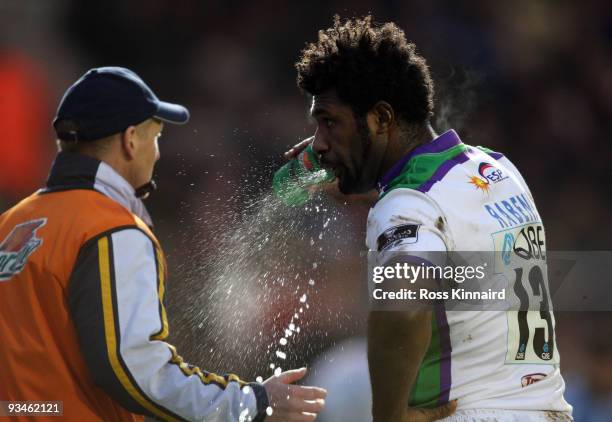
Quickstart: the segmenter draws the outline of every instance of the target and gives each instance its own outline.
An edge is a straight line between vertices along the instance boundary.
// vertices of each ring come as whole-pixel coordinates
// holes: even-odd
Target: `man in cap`
[[[0,216],[0,334],[4,342],[0,352],[0,401],[58,401],[43,416],[61,413],[70,420],[125,421],[139,419],[146,415],[165,420],[203,420],[212,421],[257,420],[283,420],[300,421],[313,420],[324,404],[325,391],[317,388],[288,385],[304,376],[305,369],[289,371],[260,383],[246,383],[235,375],[217,375],[187,364],[167,342],[168,326],[163,300],[167,273],[165,258],[159,243],[151,230],[152,222],[142,201],[154,187],[151,177],[155,163],[159,158],[158,142],[164,123],[185,124],[190,117],[185,107],[160,101],[146,84],[132,71],[117,67],[91,69],[67,90],[53,123],[58,139],[59,152],[53,164],[46,186]]]

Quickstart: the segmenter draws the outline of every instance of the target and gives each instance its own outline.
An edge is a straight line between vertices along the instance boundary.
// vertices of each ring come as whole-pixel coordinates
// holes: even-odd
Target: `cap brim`
[[[183,106],[176,104],[159,101],[158,105],[158,109],[154,115],[154,117],[166,122],[174,124],[184,124],[188,122],[190,115],[188,110]]]

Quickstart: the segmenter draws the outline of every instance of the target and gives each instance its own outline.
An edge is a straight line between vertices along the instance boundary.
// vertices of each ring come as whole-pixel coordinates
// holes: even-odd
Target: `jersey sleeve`
[[[452,239],[449,233],[446,219],[435,202],[423,193],[411,189],[399,188],[390,192],[381,199],[370,212],[368,219],[366,243],[370,252],[377,252],[383,255],[395,252],[412,253],[416,256],[422,256],[426,253],[435,252],[434,256],[441,257],[440,252],[450,251],[452,247]]]
[[[165,420],[201,420],[212,421],[243,420],[263,420],[268,401],[264,386],[258,383],[246,383],[234,374],[219,375],[202,370],[183,361],[173,346],[165,341],[168,335],[168,327],[163,300],[165,285],[165,265],[162,253],[149,236],[137,228],[127,228],[98,236],[82,247],[72,274],[68,291],[68,302],[83,355],[94,383],[129,411]]]

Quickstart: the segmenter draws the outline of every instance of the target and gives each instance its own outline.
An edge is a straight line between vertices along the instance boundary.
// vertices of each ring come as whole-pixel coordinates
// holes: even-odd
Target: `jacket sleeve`
[[[129,411],[165,420],[256,421],[264,419],[268,401],[264,387],[258,383],[246,383],[233,374],[223,376],[201,370],[184,362],[173,346],[164,341],[168,334],[168,328],[163,301],[165,276],[164,260],[161,252],[150,238],[138,228],[125,228],[120,230],[103,234],[91,240],[82,247],[73,270],[68,291],[68,302],[82,351],[94,383]]]

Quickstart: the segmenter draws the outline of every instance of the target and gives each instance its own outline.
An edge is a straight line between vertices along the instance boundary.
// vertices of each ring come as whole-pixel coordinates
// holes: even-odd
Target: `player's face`
[[[321,162],[324,167],[332,169],[339,181],[339,190],[345,194],[365,192],[373,188],[375,181],[371,180],[364,180],[364,175],[369,173],[364,171],[367,164],[367,159],[372,141],[365,118],[357,119],[351,107],[340,101],[334,91],[329,91],[320,95],[314,96],[312,101],[311,114],[317,125],[312,149],[321,156]]]
[[[138,151],[135,155],[136,159],[136,170],[134,187],[139,187],[149,182],[152,177],[155,164],[160,157],[158,142],[162,130],[163,124],[157,120],[151,119],[143,123],[135,133],[137,137]]]

